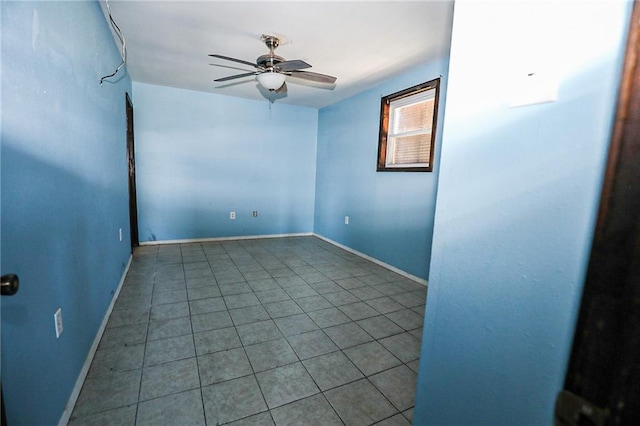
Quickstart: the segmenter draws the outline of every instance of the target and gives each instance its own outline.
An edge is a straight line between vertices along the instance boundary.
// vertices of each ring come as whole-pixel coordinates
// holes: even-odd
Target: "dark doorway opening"
[[[594,237],[565,385],[556,402],[556,425],[637,425],[640,418],[640,184],[640,52],[640,4],[635,1],[628,36],[627,47],[607,165]]]
[[[129,94],[126,92],[126,112],[127,134],[127,150],[128,172],[129,209],[130,221],[131,246],[132,250],[139,246],[137,206],[136,183],[135,158],[134,133],[134,113],[133,106]]]

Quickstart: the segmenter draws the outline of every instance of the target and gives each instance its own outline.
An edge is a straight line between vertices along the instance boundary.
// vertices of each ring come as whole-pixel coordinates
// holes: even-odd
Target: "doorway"
[[[130,222],[130,232],[131,250],[139,246],[138,220],[137,209],[136,178],[135,161],[134,128],[134,113],[132,101],[128,93],[126,93],[126,115],[127,137],[127,151],[128,173],[129,210]]]
[[[640,4],[635,1],[633,9],[613,131],[597,221],[570,361],[563,391],[559,394],[556,404],[556,425],[635,425],[640,417],[640,219],[640,187],[637,183],[640,172]]]

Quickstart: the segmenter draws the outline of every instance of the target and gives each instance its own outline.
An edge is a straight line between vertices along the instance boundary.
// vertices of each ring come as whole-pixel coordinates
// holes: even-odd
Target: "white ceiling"
[[[222,83],[213,83],[214,79],[253,70],[240,64],[209,57],[210,52],[253,62],[268,50],[260,40],[262,34],[281,35],[288,40],[275,51],[287,60],[301,59],[312,65],[311,71],[338,77],[334,88],[287,78],[288,94],[275,102],[320,108],[372,87],[391,76],[421,64],[439,59],[448,54],[453,13],[453,0],[439,1],[330,1],[314,2],[292,1],[210,1],[108,0],[112,15],[126,39],[128,71],[133,81],[239,97],[264,100],[268,92],[259,90],[254,76]],[[106,17],[105,3],[101,2]]]

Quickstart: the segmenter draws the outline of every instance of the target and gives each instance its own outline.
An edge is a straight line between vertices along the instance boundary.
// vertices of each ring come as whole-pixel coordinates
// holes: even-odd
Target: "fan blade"
[[[335,77],[318,73],[306,71],[299,71],[293,70],[295,71],[291,71],[291,76],[293,77],[321,83],[333,84],[338,79]]]
[[[229,69],[246,72],[250,72],[250,70],[248,70],[245,68],[241,68],[237,66],[227,65],[213,63],[209,63],[210,66],[214,66],[216,67]]]
[[[279,94],[283,93],[287,93],[287,87],[286,82],[284,82],[281,87],[275,90],[275,93]]]
[[[235,62],[247,65],[256,68],[258,68],[255,63],[253,63],[239,59],[229,57],[221,55],[215,54],[210,54],[207,56],[218,58]]]
[[[286,61],[276,64],[275,68],[280,71],[286,72],[303,69],[312,67],[311,65],[301,60],[289,60],[291,61]]]
[[[220,79],[215,79],[214,82],[220,82],[227,81],[239,78],[256,75],[256,72],[246,72],[248,73],[239,74],[227,77],[219,78]]]

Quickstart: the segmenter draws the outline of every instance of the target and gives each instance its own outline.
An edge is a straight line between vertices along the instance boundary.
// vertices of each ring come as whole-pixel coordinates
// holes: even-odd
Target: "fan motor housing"
[[[257,66],[261,68],[267,69],[275,67],[278,63],[286,61],[283,57],[271,53],[259,56],[256,61]]]

